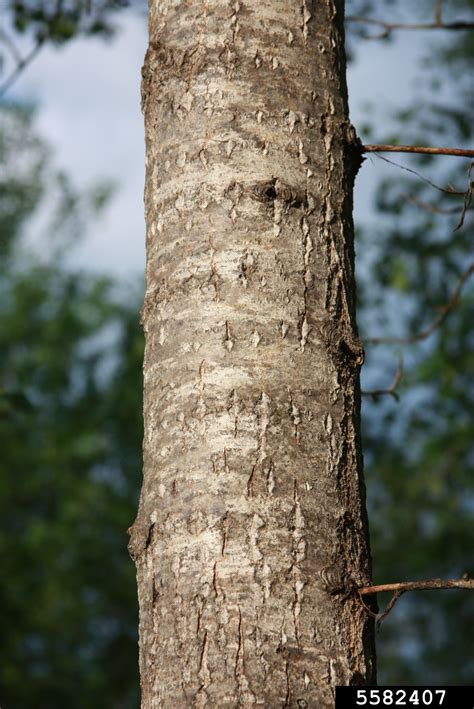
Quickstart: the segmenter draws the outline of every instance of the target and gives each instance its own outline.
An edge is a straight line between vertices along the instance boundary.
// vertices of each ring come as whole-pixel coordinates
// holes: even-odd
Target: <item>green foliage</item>
[[[47,152],[45,147],[36,136],[31,133],[30,127],[33,111],[26,107],[5,107],[0,112],[0,163],[2,167],[0,175],[0,262],[7,258],[13,242],[34,210],[42,194],[43,186],[39,177],[45,165]]]
[[[0,656],[0,702],[4,709],[138,707],[137,614],[134,568],[128,556],[126,529],[134,519],[141,473],[141,386],[142,336],[137,322],[138,296],[129,293],[129,306],[116,298],[114,284],[108,279],[65,270],[54,250],[49,262],[39,264],[20,248],[20,226],[38,206],[40,196],[49,189],[54,178],[47,170],[46,149],[33,135],[27,118],[20,112],[17,125],[2,123],[0,146],[17,144],[19,163],[24,155],[11,133],[21,135],[35,171],[17,179],[18,194],[26,195],[9,210],[9,258],[1,262],[0,335],[0,550],[4,582],[0,590]],[[72,201],[73,212],[81,209],[81,200]],[[61,232],[60,219],[55,228]]]
[[[61,0],[57,1],[49,0],[10,0],[8,6],[14,26],[18,33],[30,32],[39,40],[47,39],[58,44],[64,43],[78,34],[110,36],[113,32],[110,16],[112,12],[128,7],[132,4],[129,0]]]

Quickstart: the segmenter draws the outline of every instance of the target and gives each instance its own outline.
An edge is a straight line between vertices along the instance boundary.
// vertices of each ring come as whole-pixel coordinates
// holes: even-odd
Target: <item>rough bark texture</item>
[[[140,610],[140,653],[142,707],[332,707],[336,684],[362,684],[375,681],[372,626],[352,585],[369,585],[370,569],[360,452],[358,371],[363,357],[354,318],[352,187],[359,160],[347,114],[342,0],[149,0],[150,42],[144,65],[142,92],[147,144],[146,208],[147,230],[147,282],[142,318],[146,334],[144,480],[138,516],[131,530],[130,549],[137,565]]]

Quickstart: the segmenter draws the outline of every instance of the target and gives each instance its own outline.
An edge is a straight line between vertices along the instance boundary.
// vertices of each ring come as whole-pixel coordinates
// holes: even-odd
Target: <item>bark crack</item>
[[[303,591],[305,584],[301,570],[300,565],[306,557],[305,520],[301,508],[297,492],[297,484],[295,479],[294,486],[294,503],[293,554],[294,562],[292,566],[293,584],[294,593],[293,614],[295,636],[297,644],[300,645],[299,634],[299,619],[303,597]]]
[[[257,425],[258,429],[257,438],[257,444],[256,459],[247,482],[247,496],[252,497],[254,493],[253,487],[255,474],[257,470],[261,470],[266,457],[267,431],[269,423],[269,413],[270,397],[263,391],[256,406]]]
[[[209,687],[211,678],[208,666],[208,648],[209,644],[207,631],[205,631],[203,640],[198,674],[201,684],[196,696],[195,705],[195,709],[204,709],[208,703],[207,688]]]
[[[239,606],[238,641],[234,673],[237,683],[239,695],[243,701],[245,706],[255,704],[256,698],[250,689],[249,683],[245,673],[245,649],[243,623],[241,609]]]

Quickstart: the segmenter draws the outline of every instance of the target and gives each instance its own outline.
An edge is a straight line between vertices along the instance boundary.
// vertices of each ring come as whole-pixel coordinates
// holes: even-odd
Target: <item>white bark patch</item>
[[[195,98],[193,94],[192,93],[188,91],[181,97],[180,101],[180,105],[185,108],[185,110],[189,113],[192,107]]]
[[[271,594],[271,567],[265,563],[262,568],[262,574],[264,589],[264,600],[268,600]]]
[[[303,319],[301,327],[300,344],[300,348],[302,352],[304,352],[310,330],[306,315],[305,315]]]
[[[304,248],[304,285],[306,289],[311,286],[313,278],[312,273],[310,267],[310,257],[313,250],[313,244],[307,219],[303,216],[302,224],[302,228]]]
[[[308,24],[311,19],[312,15],[309,9],[307,0],[303,0],[302,5],[302,18],[303,20],[302,29],[304,41],[306,44],[308,37],[309,33],[308,28]]]
[[[181,168],[185,166],[187,159],[187,153],[183,151],[182,153],[179,153],[177,158],[176,159],[176,165]]]
[[[176,210],[179,212],[183,211],[185,206],[185,202],[184,198],[182,194],[179,194],[174,204]]]
[[[276,238],[280,235],[281,231],[281,223],[283,216],[283,210],[284,208],[283,201],[279,199],[275,199],[273,205],[273,234]]]
[[[303,141],[299,140],[298,145],[299,158],[299,162],[303,165],[307,163],[309,159],[307,155],[304,151],[304,147],[302,142]]]
[[[296,639],[299,643],[299,619],[303,597],[303,592],[305,584],[299,565],[305,559],[306,555],[305,522],[296,490],[296,482],[295,484],[295,494],[293,544],[294,563],[292,569],[294,586],[293,584],[295,598],[293,606],[293,615]]]
[[[272,461],[271,461],[268,467],[267,472],[266,478],[267,484],[267,493],[270,497],[272,495],[275,487],[275,467]]]
[[[290,110],[287,115],[287,119],[289,130],[289,134],[291,135],[294,131],[296,123],[299,122],[299,118],[295,112],[291,110]]]
[[[261,340],[261,337],[257,330],[255,330],[252,335],[251,338],[251,342],[254,347],[257,348]]]
[[[332,433],[333,427],[333,421],[332,417],[330,413],[329,413],[325,415],[324,423],[325,429],[327,434],[329,435]]]
[[[308,193],[310,194],[307,194],[307,214],[310,214],[314,212],[316,206],[316,202],[312,194]]]

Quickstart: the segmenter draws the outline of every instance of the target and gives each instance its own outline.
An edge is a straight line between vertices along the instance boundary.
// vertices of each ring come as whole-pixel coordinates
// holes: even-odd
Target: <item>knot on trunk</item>
[[[308,201],[306,193],[302,190],[290,185],[278,178],[271,177],[272,179],[256,182],[248,186],[246,190],[254,199],[270,206],[277,200],[282,201],[287,207],[296,208],[308,208]]]

